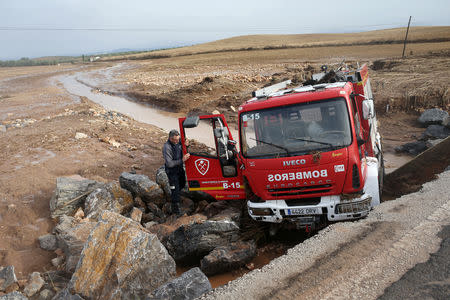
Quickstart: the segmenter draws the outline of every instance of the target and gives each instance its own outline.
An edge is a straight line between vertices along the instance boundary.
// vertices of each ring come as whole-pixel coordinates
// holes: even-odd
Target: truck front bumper
[[[360,197],[349,200],[341,199],[341,195],[331,196],[325,196],[321,197],[320,202],[316,205],[289,206],[285,200],[270,200],[260,203],[248,201],[247,203],[249,215],[256,221],[260,221],[276,223],[281,223],[283,220],[288,221],[301,221],[308,222],[308,220],[315,220],[321,216],[326,216],[329,221],[337,221],[357,219],[367,216],[371,208],[372,197],[368,194],[364,194]]]

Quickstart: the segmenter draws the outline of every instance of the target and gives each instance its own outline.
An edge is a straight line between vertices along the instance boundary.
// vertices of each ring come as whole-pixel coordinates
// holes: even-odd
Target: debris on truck
[[[343,64],[333,71],[322,66],[322,73],[316,74],[302,85],[292,87],[292,81],[282,82],[253,92],[253,97],[238,108],[238,126],[239,144],[235,141],[223,115],[193,116],[179,119],[183,147],[183,151],[188,152],[184,142],[189,136],[189,129],[197,127],[200,122],[210,125],[210,130],[205,130],[204,135],[210,135],[215,147],[188,149],[192,157],[185,163],[189,189],[206,192],[218,200],[246,199],[249,214],[254,220],[273,223],[294,222],[298,227],[315,228],[330,221],[351,220],[366,216],[372,207],[380,203],[384,169],[380,135],[378,131],[373,98],[367,64],[353,71]]]

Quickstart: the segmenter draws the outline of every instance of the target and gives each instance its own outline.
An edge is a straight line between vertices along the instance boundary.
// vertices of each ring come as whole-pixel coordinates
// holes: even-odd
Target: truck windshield
[[[351,144],[352,140],[347,106],[344,98],[329,99],[267,109],[242,113],[240,123],[242,153],[247,158],[266,158],[302,155],[315,151],[329,151],[345,147]]]

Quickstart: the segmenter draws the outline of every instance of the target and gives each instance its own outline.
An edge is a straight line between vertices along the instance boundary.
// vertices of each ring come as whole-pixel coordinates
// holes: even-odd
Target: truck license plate
[[[297,208],[293,209],[286,209],[285,211],[287,215],[314,215],[321,214],[321,209],[319,208]]]

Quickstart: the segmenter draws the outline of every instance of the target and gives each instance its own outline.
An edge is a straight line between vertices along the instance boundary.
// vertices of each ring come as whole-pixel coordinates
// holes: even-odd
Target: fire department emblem
[[[205,159],[198,159],[195,161],[195,165],[198,171],[201,175],[205,175],[208,172],[209,168],[209,161]]]

